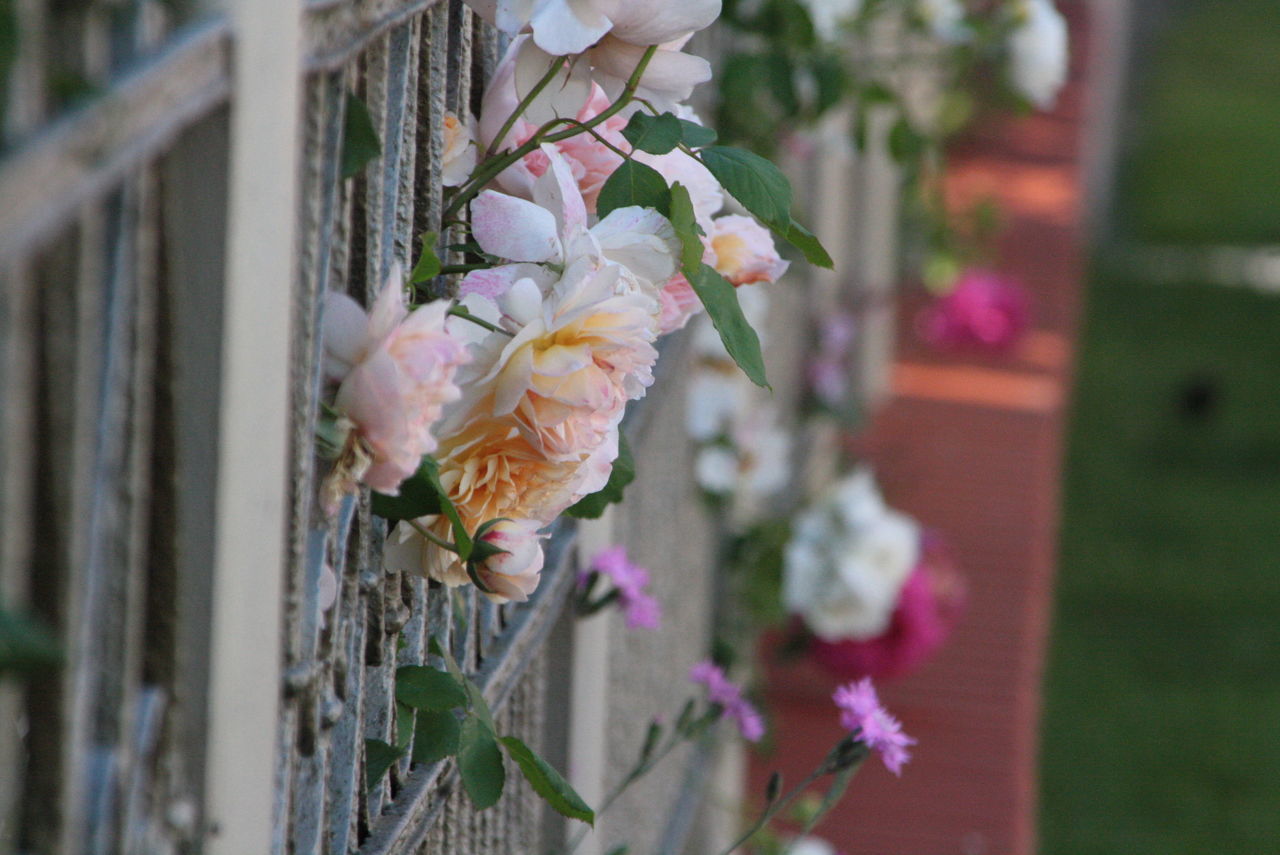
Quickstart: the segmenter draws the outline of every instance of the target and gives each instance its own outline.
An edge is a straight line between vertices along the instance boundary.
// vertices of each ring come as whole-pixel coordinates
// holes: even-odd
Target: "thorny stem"
[[[487,159],[478,167],[470,180],[462,186],[443,212],[443,218],[448,219],[460,210],[492,179],[545,142],[556,142],[573,137],[600,124],[619,112],[633,99],[645,70],[657,49],[655,44],[647,49],[629,78],[623,91],[617,100],[596,116],[569,129],[554,133],[548,133],[552,127],[573,120],[555,119],[545,124],[526,142],[499,157]]]
[[[485,159],[493,157],[497,148],[506,137],[519,118],[541,92],[551,83],[564,67],[564,61],[562,57],[556,57],[547,72],[521,101],[516,106],[504,123],[484,154]]]

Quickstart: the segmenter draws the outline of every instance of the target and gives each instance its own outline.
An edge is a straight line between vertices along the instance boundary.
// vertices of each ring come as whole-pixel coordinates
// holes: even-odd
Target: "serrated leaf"
[[[341,175],[343,179],[351,178],[357,174],[371,161],[379,157],[382,151],[379,137],[367,106],[356,94],[347,93],[341,158]]]
[[[501,737],[501,743],[517,764],[535,792],[543,798],[552,808],[565,817],[581,820],[589,825],[594,825],[595,813],[566,780],[552,767],[521,740],[513,736]]]
[[[434,249],[438,234],[434,232],[426,232],[421,235],[422,251],[410,275],[410,284],[417,284],[428,281],[440,273],[442,264]]]
[[[374,491],[371,495],[371,509],[374,514],[390,521],[410,520],[441,513],[442,507],[436,480],[432,478],[431,471],[435,461],[430,458],[425,458],[416,473],[399,484],[399,495],[392,496]]]
[[[414,709],[407,704],[397,701],[395,705],[396,715],[396,748],[402,750],[408,748],[414,732]]]
[[[434,762],[457,753],[459,749],[461,729],[461,723],[453,711],[435,711],[418,713],[413,733],[412,763],[418,764]]]
[[[692,121],[684,119],[679,119],[683,143],[691,148],[700,148],[714,144],[718,138],[716,131]]]
[[[608,481],[602,489],[581,499],[564,512],[571,517],[582,519],[598,519],[608,505],[622,502],[625,487],[633,481],[636,475],[634,460],[625,436],[620,432],[618,442],[619,449],[618,456],[613,463]]]
[[[734,287],[709,265],[701,264],[693,276],[686,275],[691,285],[703,304],[728,353],[751,380],[758,385],[768,388],[768,384],[759,339],[756,333],[744,316]]]
[[[699,235],[699,228],[697,224],[695,212],[688,189],[678,182],[671,186],[670,222],[681,244],[681,268],[686,271],[694,269],[701,264],[704,247]]]
[[[395,681],[395,696],[397,701],[418,710],[433,711],[449,710],[466,705],[468,701],[468,695],[464,686],[451,674],[421,665],[409,665],[397,669]]]
[[[464,682],[472,716],[476,717],[492,731],[497,732],[490,708],[483,696],[482,691],[472,680],[468,679]]]
[[[635,149],[657,155],[666,154],[675,149],[682,139],[682,127],[679,119],[669,111],[656,116],[642,112],[638,112],[633,115],[622,133]]]
[[[365,739],[365,779],[366,789],[371,789],[376,786],[394,763],[404,754],[403,750],[396,748],[381,740],[373,739]]]
[[[816,236],[797,221],[792,220],[785,237],[787,241],[801,251],[807,261],[814,265],[828,269],[834,269],[834,263],[830,256]]]
[[[638,206],[656,209],[665,216],[669,215],[670,193],[666,180],[653,168],[633,160],[626,160],[610,175],[601,189],[597,201],[597,212],[601,220],[614,209],[632,206]]]
[[[462,723],[460,728],[457,763],[462,780],[463,788],[477,809],[485,809],[496,803],[501,796],[505,782],[505,771],[502,754],[492,729],[476,717],[467,717]]]
[[[792,192],[789,181],[776,166],[766,159],[746,150],[722,146],[711,146],[701,150],[699,157],[711,173],[732,196],[763,223],[784,236],[789,229]]]

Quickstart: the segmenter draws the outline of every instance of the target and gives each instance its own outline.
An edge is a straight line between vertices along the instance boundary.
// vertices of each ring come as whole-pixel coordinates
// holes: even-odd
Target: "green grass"
[[[1151,62],[1135,74],[1135,91],[1140,111],[1135,140],[1120,180],[1122,224],[1135,238],[1148,242],[1196,243],[1207,239],[1223,243],[1280,242],[1280,219],[1276,213],[1280,190],[1280,6],[1274,0],[1195,0],[1160,36],[1150,53]]]
[[[1043,734],[1042,850],[1050,855],[1116,855],[1273,852],[1280,838],[1280,301],[1242,291],[1098,283],[1092,298],[1070,442],[1059,586]],[[1217,410],[1204,420],[1190,421],[1180,414],[1181,391],[1189,378],[1211,378],[1221,392]]]
[[[1058,590],[1042,732],[1041,851],[1047,855],[1255,855],[1280,851],[1280,299],[1231,288],[1162,286],[1098,278],[1091,285],[1069,440]],[[1141,239],[1195,243],[1280,242],[1280,6],[1259,0],[1199,1],[1167,34],[1136,105],[1146,128],[1121,181],[1119,209]],[[1217,388],[1219,405],[1202,420],[1182,415],[1182,391],[1195,380]]]

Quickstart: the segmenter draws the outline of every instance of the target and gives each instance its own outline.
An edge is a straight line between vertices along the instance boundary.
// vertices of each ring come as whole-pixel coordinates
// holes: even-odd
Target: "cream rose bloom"
[[[468,118],[466,122],[451,112],[446,112],[443,122],[442,184],[447,187],[459,186],[469,178],[477,163],[477,150],[474,121]]]

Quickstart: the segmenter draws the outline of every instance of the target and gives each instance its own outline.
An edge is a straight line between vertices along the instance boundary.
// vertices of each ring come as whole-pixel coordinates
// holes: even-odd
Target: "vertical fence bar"
[[[235,107],[231,128],[231,176],[220,433],[221,457],[217,480],[217,525],[212,610],[209,751],[206,786],[210,836],[205,850],[214,855],[271,851],[274,797],[274,752],[281,668],[282,564],[285,554],[290,308],[293,293],[300,98],[301,2],[293,0],[264,4],[251,0],[237,0],[231,8],[236,39],[234,78]]]

